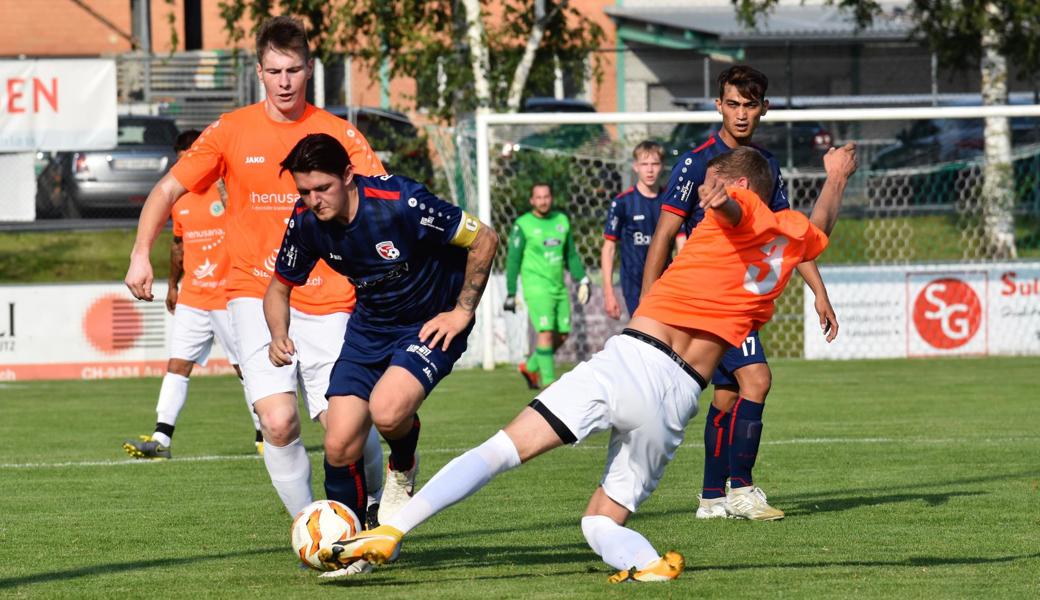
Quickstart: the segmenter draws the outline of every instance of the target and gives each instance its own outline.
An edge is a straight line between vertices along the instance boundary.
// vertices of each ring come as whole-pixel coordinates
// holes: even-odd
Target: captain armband
[[[449,243],[464,248],[468,248],[472,245],[476,238],[481,226],[480,221],[463,210],[457,231]]]

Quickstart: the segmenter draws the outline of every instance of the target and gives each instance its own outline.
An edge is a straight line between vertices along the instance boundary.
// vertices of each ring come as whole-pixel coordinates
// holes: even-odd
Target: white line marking
[[[761,445],[878,444],[1000,444],[1032,442],[1040,442],[1040,436],[1018,436],[1020,437],[971,439],[965,438],[882,438],[878,437],[860,438],[798,438],[763,441]],[[208,455],[177,458],[171,461],[161,460],[133,460],[135,459],[55,462],[0,463],[0,470],[21,470],[78,467],[113,467],[151,465],[171,462],[175,464],[188,463],[211,462],[258,461],[263,457],[250,454],[238,455]],[[420,448],[420,452],[426,454],[445,454],[458,455],[471,449],[471,447],[458,447],[454,448]],[[605,451],[607,446],[599,444],[580,444],[573,449],[589,451]],[[703,444],[698,442],[683,443],[683,448],[703,448]],[[312,451],[309,455],[321,455],[323,451]]]

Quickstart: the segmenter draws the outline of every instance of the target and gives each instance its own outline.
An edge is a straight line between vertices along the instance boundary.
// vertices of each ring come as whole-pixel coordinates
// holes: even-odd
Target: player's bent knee
[[[766,368],[742,369],[746,373],[740,373],[738,377],[740,395],[746,398],[758,401],[764,401],[766,398],[771,388],[771,372],[765,365],[761,365]]]
[[[300,427],[299,416],[294,403],[276,401],[271,397],[257,402],[254,406],[261,423],[264,434],[265,440],[277,446],[288,444],[300,436]]]
[[[395,404],[385,403],[370,408],[372,421],[379,432],[384,435],[392,435],[396,433],[404,433],[411,425],[411,418],[414,413],[412,408],[403,404]]]

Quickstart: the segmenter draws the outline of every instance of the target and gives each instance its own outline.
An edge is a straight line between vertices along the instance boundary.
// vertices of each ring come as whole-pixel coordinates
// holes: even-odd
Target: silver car
[[[42,197],[49,206],[38,206],[38,213],[56,213],[73,218],[89,214],[100,216],[134,216],[139,212],[149,192],[175,161],[176,157],[173,147],[179,131],[171,118],[147,116],[119,116],[118,121],[117,145],[114,149],[59,153],[51,158],[52,164],[43,170],[51,173],[50,177],[38,179],[39,188],[38,205]],[[58,186],[47,190],[42,186]]]

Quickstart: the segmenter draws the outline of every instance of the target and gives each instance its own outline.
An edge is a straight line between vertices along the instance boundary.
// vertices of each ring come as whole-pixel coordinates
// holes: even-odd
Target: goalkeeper
[[[539,182],[533,185],[530,200],[532,210],[517,219],[509,236],[506,279],[507,295],[503,309],[515,313],[516,303],[517,274],[521,276],[525,301],[531,322],[537,334],[536,348],[526,362],[519,365],[519,371],[531,389],[547,386],[555,381],[554,353],[565,341],[570,331],[571,306],[564,278],[564,264],[570,272],[573,281],[578,281],[577,301],[586,305],[590,296],[590,282],[574,246],[569,218],[561,212],[553,209],[552,189],[548,183]]]

